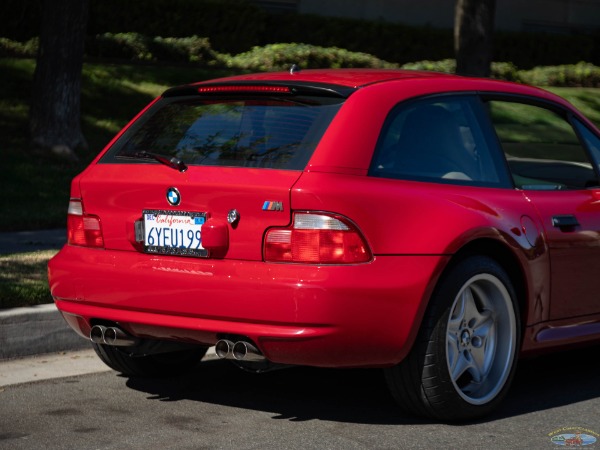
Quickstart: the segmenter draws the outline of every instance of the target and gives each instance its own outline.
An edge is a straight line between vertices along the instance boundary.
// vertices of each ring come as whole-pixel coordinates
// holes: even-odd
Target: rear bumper
[[[369,264],[342,266],[320,266],[277,264],[249,261],[162,257],[131,252],[100,250],[66,246],[48,263],[50,288],[57,306],[71,327],[86,338],[93,321],[113,321],[136,337],[174,340],[212,345],[223,335],[239,335],[251,338],[270,362],[332,367],[385,366],[399,362],[408,351],[432,286],[445,262],[443,256],[378,256]]]

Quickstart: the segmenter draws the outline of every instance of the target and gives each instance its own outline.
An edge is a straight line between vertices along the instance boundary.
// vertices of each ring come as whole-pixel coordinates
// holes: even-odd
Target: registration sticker
[[[174,255],[208,257],[208,251],[202,247],[202,227],[206,220],[206,213],[173,211],[163,210],[143,210],[144,236],[144,246],[146,252],[151,253]]]

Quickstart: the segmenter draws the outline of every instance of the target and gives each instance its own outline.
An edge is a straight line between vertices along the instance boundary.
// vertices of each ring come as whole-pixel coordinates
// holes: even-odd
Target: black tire
[[[445,421],[463,421],[483,417],[496,408],[506,395],[515,373],[520,341],[520,321],[516,293],[509,277],[500,265],[492,259],[484,256],[472,256],[460,262],[449,270],[441,279],[431,299],[416,341],[408,356],[400,364],[385,370],[387,384],[393,396],[402,408],[410,413]]]
[[[201,347],[172,352],[139,356],[129,354],[118,347],[92,343],[93,347],[96,353],[105,364],[114,370],[121,373],[126,376],[135,377],[165,377],[176,376],[186,372],[194,368],[200,361],[207,351],[207,348]]]

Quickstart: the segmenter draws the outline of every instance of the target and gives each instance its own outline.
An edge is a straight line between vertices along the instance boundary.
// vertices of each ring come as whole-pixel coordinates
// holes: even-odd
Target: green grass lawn
[[[58,252],[55,250],[40,251],[9,255],[0,255],[0,309],[13,307],[28,306],[47,303],[51,303],[52,299],[48,288],[47,269],[48,260]]]
[[[551,87],[546,89],[567,99],[571,103],[589,119],[594,122],[596,126],[600,128],[600,88],[579,88],[557,87]]]

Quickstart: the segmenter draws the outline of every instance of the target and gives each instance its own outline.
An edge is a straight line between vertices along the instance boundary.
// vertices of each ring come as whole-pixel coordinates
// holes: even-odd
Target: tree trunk
[[[86,148],[87,144],[81,130],[80,104],[81,82],[85,34],[89,9],[89,0],[43,0],[43,15],[39,49],[33,83],[33,88],[30,112],[30,123],[31,141],[34,148],[55,153],[75,160],[75,148]]]
[[[494,24],[495,0],[457,0],[455,10],[454,41],[457,67],[456,74],[484,77],[490,76],[491,68],[493,45],[492,40]]]

